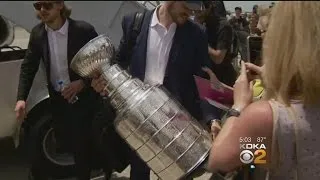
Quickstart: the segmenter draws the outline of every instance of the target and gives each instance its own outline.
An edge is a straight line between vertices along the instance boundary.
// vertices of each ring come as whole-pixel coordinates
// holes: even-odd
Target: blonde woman
[[[242,62],[242,71],[234,87],[234,100],[233,111],[229,112],[230,117],[225,122],[221,130],[214,140],[209,159],[209,168],[216,172],[230,172],[244,165],[240,160],[239,156],[241,152],[240,145],[247,143],[266,145],[266,164],[256,164],[256,167],[267,169],[269,179],[276,180],[294,179],[299,180],[318,180],[320,176],[320,94],[320,76],[318,72],[320,68],[320,22],[318,18],[320,11],[320,3],[316,1],[279,1],[272,10],[271,19],[264,42],[263,56],[264,64],[263,82],[266,89],[265,99],[252,103],[252,83],[248,82],[245,66]]]

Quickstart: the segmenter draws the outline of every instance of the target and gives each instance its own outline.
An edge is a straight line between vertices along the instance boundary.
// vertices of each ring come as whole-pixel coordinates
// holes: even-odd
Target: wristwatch
[[[239,110],[236,108],[232,108],[228,110],[226,114],[226,118],[228,118],[232,116],[237,117],[241,116],[240,115],[240,110]]]

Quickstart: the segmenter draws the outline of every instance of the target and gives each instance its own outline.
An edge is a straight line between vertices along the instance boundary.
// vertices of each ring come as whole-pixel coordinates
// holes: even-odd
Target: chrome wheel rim
[[[42,144],[43,151],[47,159],[51,161],[51,162],[60,166],[70,166],[75,164],[74,159],[72,155],[68,153],[59,153],[55,150],[57,150],[57,145],[56,140],[54,134],[54,129],[52,128],[50,128],[46,133],[43,139]]]

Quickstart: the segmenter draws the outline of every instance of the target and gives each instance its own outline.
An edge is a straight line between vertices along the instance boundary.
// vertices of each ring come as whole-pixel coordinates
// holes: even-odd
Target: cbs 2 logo
[[[249,150],[245,150],[241,151],[240,155],[240,159],[242,163],[247,164],[249,164],[253,162],[255,164],[266,164],[266,158],[265,160],[266,154],[267,156],[266,150],[262,149],[257,149],[259,150],[255,150],[254,154],[253,152]]]

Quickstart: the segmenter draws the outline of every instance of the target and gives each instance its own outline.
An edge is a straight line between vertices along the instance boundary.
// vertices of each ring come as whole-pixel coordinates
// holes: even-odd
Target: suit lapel
[[[136,59],[136,63],[138,64],[139,70],[141,77],[139,78],[144,79],[145,74],[146,60],[147,49],[148,39],[149,29],[151,20],[154,10],[150,11],[146,11],[146,12],[141,28],[141,30],[137,38],[134,52],[139,51],[136,55],[137,55],[135,59]]]
[[[177,28],[175,34],[173,38],[172,45],[170,50],[169,57],[166,70],[165,72],[165,76],[168,76],[170,66],[171,68],[172,66],[172,64],[176,61],[180,51],[182,42],[182,27],[177,26]]]
[[[45,27],[44,25],[40,33],[40,37],[42,38],[43,52],[43,61],[45,66],[47,70],[50,68],[50,52],[48,39],[47,32],[45,28]]]
[[[73,43],[77,35],[75,31],[74,30],[74,21],[72,19],[68,18],[69,23],[68,32],[67,49],[68,66],[70,68],[69,66],[73,57],[73,51],[74,47],[78,47],[76,46],[74,46]]]

